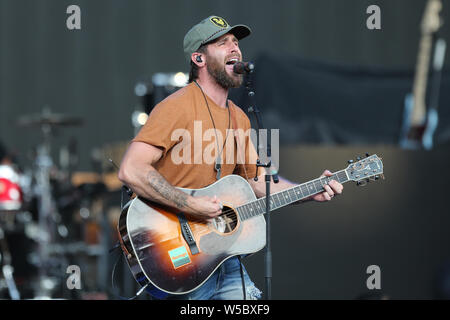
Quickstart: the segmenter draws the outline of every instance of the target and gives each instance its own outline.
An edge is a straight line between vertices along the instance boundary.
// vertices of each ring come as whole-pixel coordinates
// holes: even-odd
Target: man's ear
[[[191,55],[191,59],[196,65],[200,67],[201,65],[202,67],[204,63],[203,59],[204,59],[202,54],[196,52]]]

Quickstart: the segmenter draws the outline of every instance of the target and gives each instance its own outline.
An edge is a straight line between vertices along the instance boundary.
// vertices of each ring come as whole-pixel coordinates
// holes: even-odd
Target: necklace
[[[230,113],[230,109],[228,104],[228,100],[226,100],[226,106],[228,110],[228,128],[222,149],[223,150],[219,150],[218,137],[216,128],[215,124],[209,105],[205,94],[201,87],[197,82],[198,81],[194,80],[195,84],[198,86],[201,91],[203,96],[213,125],[216,138],[216,142],[218,153],[215,163],[214,167],[217,172],[216,179],[217,180],[219,180],[221,175],[222,159],[222,155],[228,136],[228,134],[231,128]]]

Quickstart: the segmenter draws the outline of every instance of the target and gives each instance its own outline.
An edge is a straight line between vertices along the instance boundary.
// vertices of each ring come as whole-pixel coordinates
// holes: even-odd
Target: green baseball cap
[[[191,58],[192,53],[196,52],[200,46],[218,38],[225,34],[230,33],[234,34],[238,40],[239,40],[247,36],[251,33],[251,29],[245,25],[241,25],[230,26],[223,18],[216,16],[210,16],[194,26],[185,35],[183,44],[186,57],[189,62]]]

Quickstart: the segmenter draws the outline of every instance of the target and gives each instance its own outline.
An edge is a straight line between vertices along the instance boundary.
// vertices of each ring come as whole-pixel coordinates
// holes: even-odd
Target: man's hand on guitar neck
[[[331,180],[328,185],[325,185],[324,187],[326,191],[315,195],[310,197],[311,199],[312,200],[320,202],[326,201],[330,201],[335,195],[338,195],[342,193],[343,189],[343,185],[335,180]],[[330,170],[325,170],[321,176],[322,177],[328,176],[332,176],[334,174],[329,171]]]

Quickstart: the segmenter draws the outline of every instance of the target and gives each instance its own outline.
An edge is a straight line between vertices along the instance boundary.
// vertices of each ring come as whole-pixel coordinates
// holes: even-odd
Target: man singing
[[[191,28],[184,37],[184,53],[191,66],[189,84],[171,95],[154,107],[146,123],[130,144],[120,166],[119,179],[128,186],[139,196],[182,211],[188,218],[209,220],[222,214],[221,198],[216,197],[199,197],[180,191],[176,187],[196,189],[205,187],[230,174],[240,175],[247,180],[257,197],[265,196],[264,170],[257,167],[252,159],[255,154],[255,150],[248,135],[244,139],[245,152],[238,152],[233,131],[241,129],[245,132],[250,129],[250,122],[246,114],[228,98],[229,89],[239,87],[243,81],[243,76],[233,71],[233,65],[242,59],[239,41],[251,34],[251,30],[245,25],[230,26],[225,19],[215,16],[210,16]],[[261,294],[249,277],[238,256],[233,256],[220,265],[211,277],[195,290],[186,294],[169,296],[169,298],[188,299],[244,299],[259,299]],[[320,202],[331,200],[335,194],[342,194],[343,185],[332,179],[328,185],[324,186],[325,191],[309,198]],[[211,144],[193,142],[193,137],[199,133],[201,137],[208,130],[215,151],[211,161],[205,161],[205,154],[210,154]],[[279,183],[271,183],[271,192],[278,192],[296,185],[280,177]],[[325,170],[323,176],[332,176],[331,172]],[[180,162],[180,151],[182,145],[183,158]],[[258,171],[259,180],[253,179]],[[245,159],[239,159],[239,155],[244,155]]]

